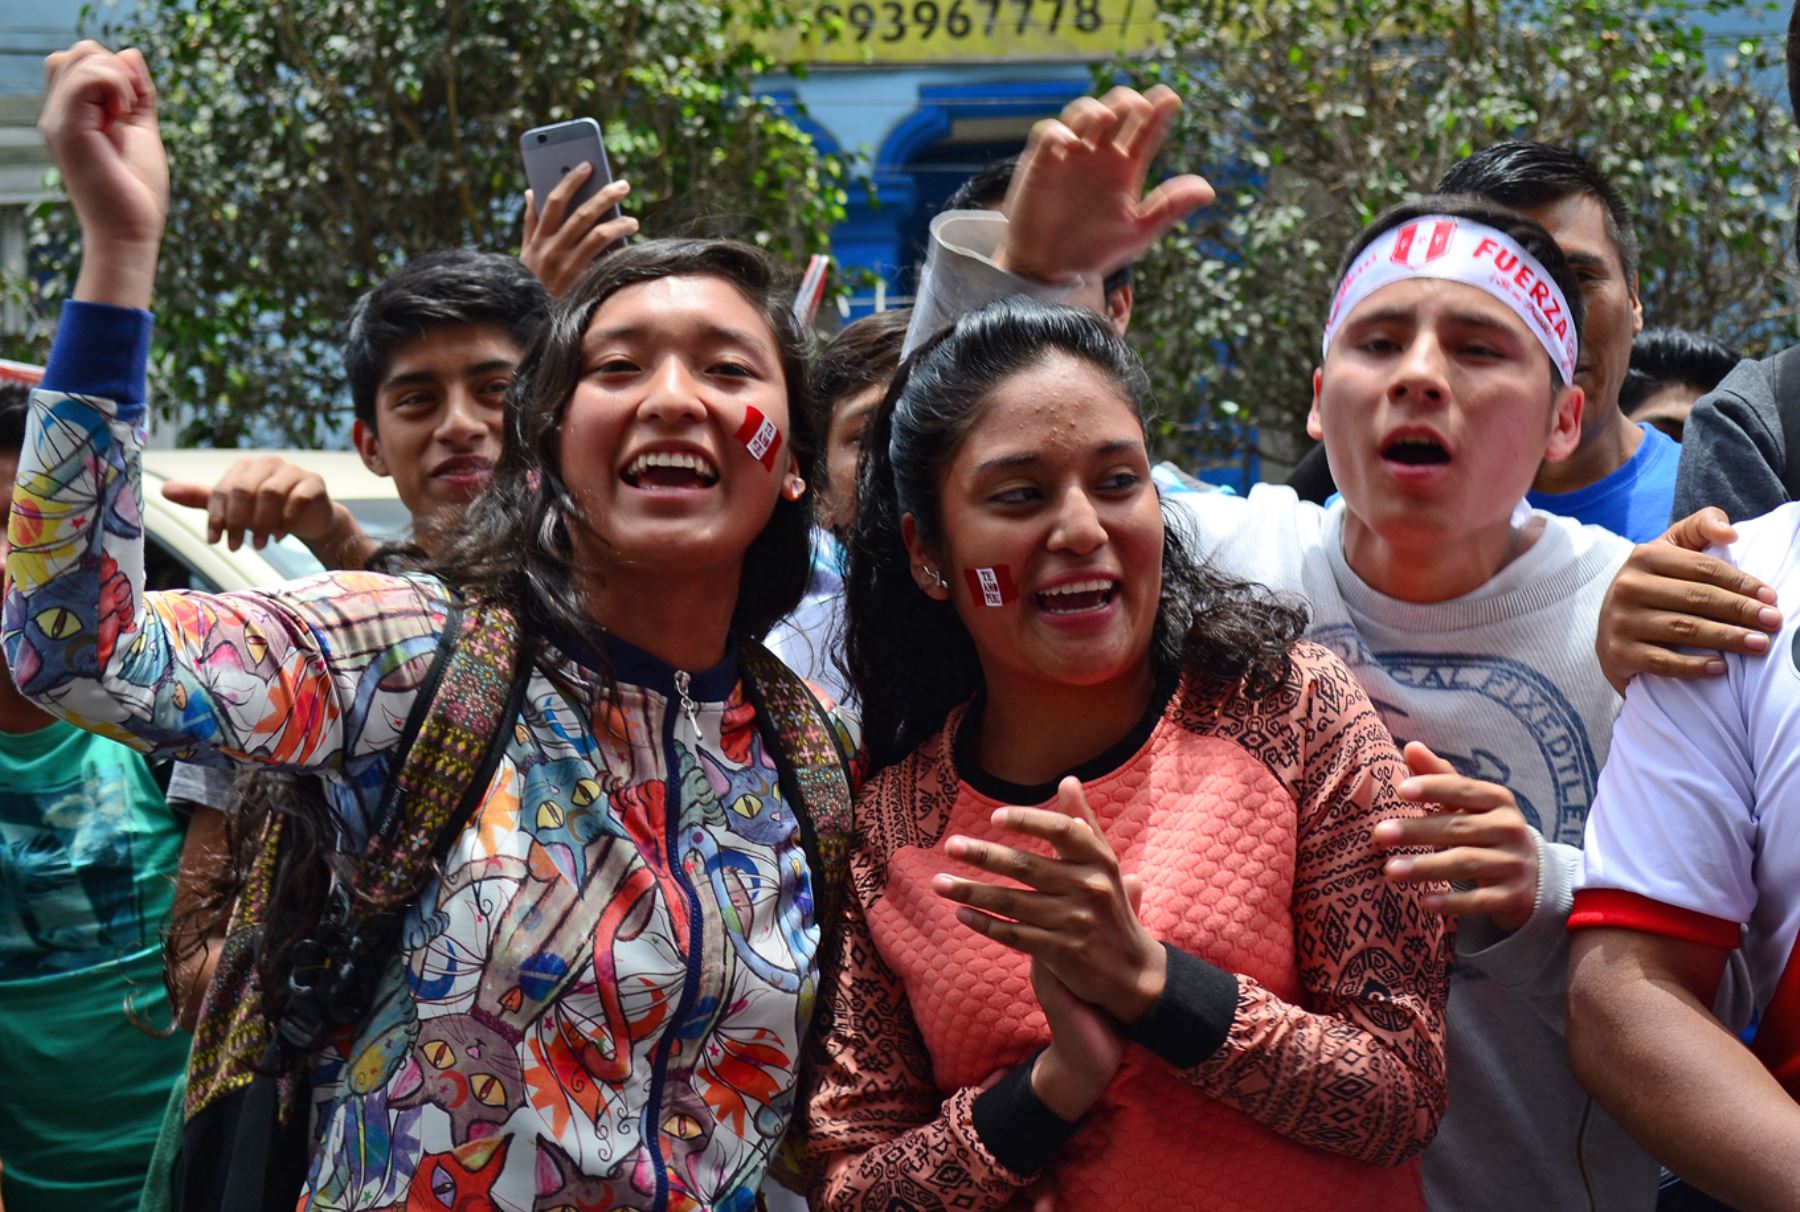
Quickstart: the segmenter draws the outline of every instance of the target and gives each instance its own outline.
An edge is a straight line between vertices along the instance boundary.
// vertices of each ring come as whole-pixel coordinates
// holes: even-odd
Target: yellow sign
[[[804,37],[790,30],[758,35],[762,49],[777,57],[819,64],[879,64],[1072,59],[1095,60],[1151,48],[1161,35],[1157,0],[805,0],[802,26],[811,23]]]

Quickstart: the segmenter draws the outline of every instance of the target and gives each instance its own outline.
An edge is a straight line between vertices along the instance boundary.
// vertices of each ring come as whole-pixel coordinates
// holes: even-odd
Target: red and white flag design
[[[965,569],[965,577],[972,597],[987,607],[1001,607],[1017,600],[1017,592],[1007,565]]]
[[[753,406],[747,406],[745,419],[734,436],[768,471],[773,471],[782,440],[781,433],[774,423]]]

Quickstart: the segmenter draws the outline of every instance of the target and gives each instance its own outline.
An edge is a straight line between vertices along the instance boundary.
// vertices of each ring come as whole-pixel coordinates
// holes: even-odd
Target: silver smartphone
[[[521,150],[528,182],[540,213],[549,195],[565,175],[584,161],[593,164],[594,171],[576,192],[564,214],[571,213],[611,182],[612,177],[598,122],[590,118],[580,118],[527,130],[521,138]],[[615,205],[600,218],[605,222],[620,216],[619,207]]]

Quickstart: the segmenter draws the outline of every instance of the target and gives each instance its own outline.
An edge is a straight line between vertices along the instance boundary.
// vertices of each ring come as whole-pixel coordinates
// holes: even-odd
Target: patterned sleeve
[[[1290,778],[1299,812],[1293,911],[1302,990],[1298,1004],[1282,1000],[1251,979],[1236,976],[1236,1002],[1222,1044],[1204,1059],[1179,1071],[1185,1080],[1302,1144],[1374,1164],[1396,1165],[1420,1151],[1432,1137],[1447,1103],[1444,1039],[1451,937],[1441,917],[1421,904],[1430,887],[1389,885],[1381,875],[1387,853],[1373,843],[1370,830],[1380,820],[1423,814],[1423,807],[1398,799],[1397,786],[1408,774],[1390,736],[1354,677],[1332,654],[1309,644],[1296,646],[1294,657],[1300,692],[1285,729],[1259,713],[1225,723],[1225,733],[1241,728],[1241,743],[1273,750],[1297,734],[1299,754],[1267,752],[1264,758],[1277,774]]]
[[[813,1208],[829,1209],[957,1209],[975,1212],[1004,1206],[1030,1178],[1003,1167],[984,1146],[974,1125],[977,1088],[965,1088],[945,1099],[934,1085],[928,1053],[911,1015],[901,981],[878,954],[866,921],[864,895],[872,880],[861,853],[852,859],[852,893],[839,920],[836,951],[828,967],[818,1021],[809,1038],[807,1093],[800,1124]]]
[[[436,582],[353,573],[328,574],[266,592],[215,595],[143,592],[143,499],[140,482],[142,363],[121,369],[120,344],[148,344],[148,313],[73,303],[66,307],[44,386],[34,393],[10,520],[3,636],[11,672],[22,690],[49,711],[141,750],[176,755],[211,749],[236,762],[331,770],[395,745],[444,620],[445,602]],[[109,390],[112,395],[82,394],[82,388]]]

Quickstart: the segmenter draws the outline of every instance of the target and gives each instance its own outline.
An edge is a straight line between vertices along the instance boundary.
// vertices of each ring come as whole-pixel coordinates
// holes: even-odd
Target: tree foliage
[[[1205,172],[1219,189],[1219,201],[1140,265],[1133,326],[1169,411],[1184,421],[1260,425],[1264,448],[1279,457],[1297,449],[1336,261],[1352,234],[1384,207],[1429,189],[1453,162],[1493,142],[1520,137],[1576,146],[1614,180],[1638,216],[1646,323],[1689,328],[1755,350],[1791,342],[1796,331],[1796,285],[1785,269],[1793,217],[1789,194],[1795,133],[1781,88],[1779,38],[1712,47],[1696,18],[1730,11],[1743,23],[1743,6],[1678,0],[1649,6],[1626,0],[1164,0],[1169,45],[1153,62],[1116,65],[1128,79],[1168,81],[1187,101],[1168,149],[1168,166]]]
[[[143,47],[160,86],[162,122],[173,174],[172,206],[157,291],[158,330],[152,381],[159,407],[187,421],[180,440],[232,444],[251,436],[312,444],[343,425],[338,339],[353,298],[412,255],[456,244],[517,251],[524,183],[517,138],[531,126],[586,115],[601,121],[613,169],[634,184],[627,206],[649,234],[732,233],[792,259],[822,249],[843,211],[843,164],[819,152],[789,112],[750,93],[750,83],[771,65],[735,31],[787,19],[769,0],[744,0],[736,9],[700,0],[207,0],[143,0],[107,41]],[[48,207],[39,222],[43,246],[79,254],[68,207]],[[50,275],[52,291],[73,275]]]

